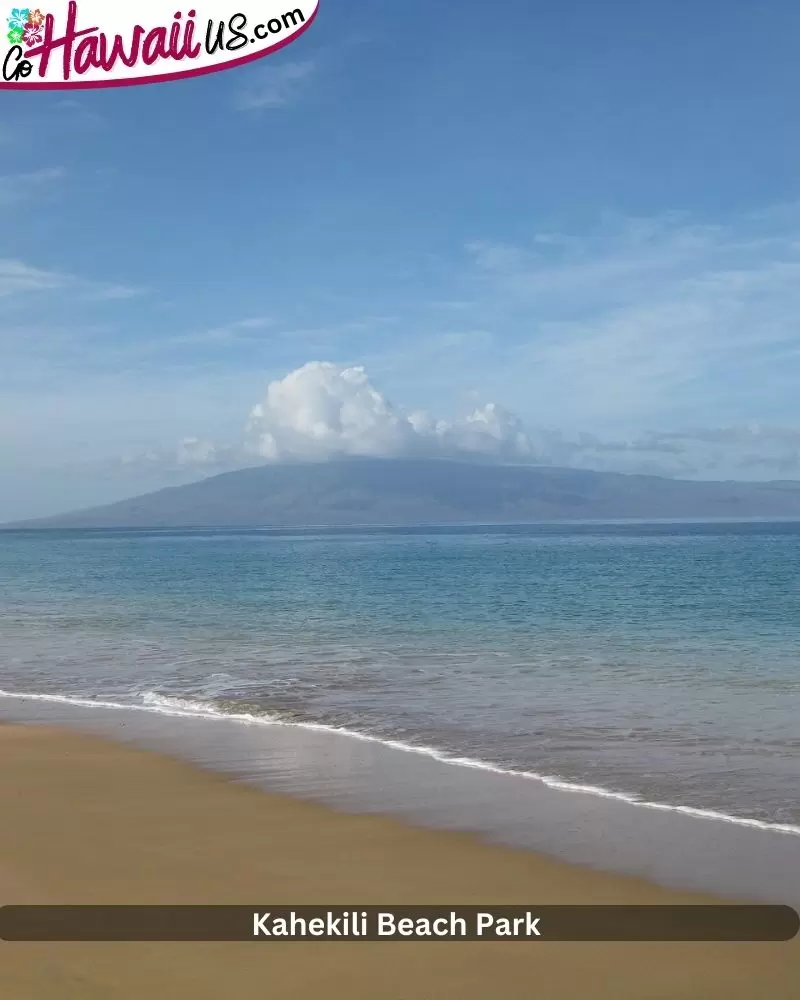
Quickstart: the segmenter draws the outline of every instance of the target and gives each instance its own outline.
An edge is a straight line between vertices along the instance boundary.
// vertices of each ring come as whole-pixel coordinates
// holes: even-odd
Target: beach
[[[0,724],[0,897],[3,903],[349,905],[636,903],[640,904],[712,901],[705,897],[663,889],[642,880],[581,868],[531,852],[492,845],[466,834],[417,828],[377,815],[352,815],[241,784],[160,754],[53,727]],[[678,998],[795,997],[800,976],[800,946],[791,943],[671,944],[393,942],[181,943],[0,943],[0,995],[14,1000],[158,997],[389,997],[560,997],[564,996]]]

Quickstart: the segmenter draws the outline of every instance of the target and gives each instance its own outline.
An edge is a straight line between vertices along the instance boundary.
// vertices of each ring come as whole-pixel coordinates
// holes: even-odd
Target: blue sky
[[[468,451],[477,428],[499,456],[539,461],[700,477],[799,478],[798,367],[800,344],[800,6],[787,0],[759,4],[588,2],[432,5],[361,0],[323,0],[313,28],[285,50],[247,67],[171,84],[89,92],[5,93],[0,108],[0,294],[4,300],[0,331],[0,519],[43,513],[139,492],[257,459],[406,449],[421,436],[445,450]],[[358,365],[366,371],[354,379],[340,374]]]

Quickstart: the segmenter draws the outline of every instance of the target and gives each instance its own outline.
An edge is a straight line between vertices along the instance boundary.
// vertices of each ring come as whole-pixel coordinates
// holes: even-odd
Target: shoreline
[[[668,903],[714,901],[712,897],[666,890],[640,879],[594,871],[528,851],[488,844],[467,833],[417,828],[383,815],[353,815],[275,792],[266,792],[153,752],[50,726],[0,724],[0,888],[4,902],[121,903],[251,903],[339,905],[618,903]],[[127,1000],[151,993],[173,997],[263,996],[310,997],[454,997],[591,995],[600,998],[743,998],[763,994],[778,998],[794,996],[800,963],[798,939],[785,944],[540,944],[535,952],[526,943],[405,943],[401,950],[388,943],[271,943],[265,950],[239,944],[0,944],[0,992],[11,1000],[58,996],[67,1000],[106,996]]]
[[[94,735],[179,759],[243,783],[354,814],[382,814],[422,828],[471,833],[488,842],[524,849],[591,869],[641,878],[666,888],[758,903],[783,903],[800,909],[800,837],[788,833],[652,807],[562,786],[550,787],[540,781],[498,769],[476,768],[387,745],[385,741],[304,724],[244,722],[221,714],[213,717],[123,705],[111,710],[100,703],[39,694],[29,699],[0,698],[0,721],[43,724]]]
[[[488,760],[463,756],[451,751],[433,746],[419,745],[354,729],[317,722],[283,718],[279,715],[221,712],[197,699],[165,696],[144,692],[152,697],[141,704],[105,701],[66,695],[31,692],[14,692],[0,689],[0,699],[68,705],[79,708],[148,713],[173,718],[184,718],[226,723],[259,726],[283,726],[376,744],[403,753],[419,755],[445,765],[468,768],[539,783],[548,788],[569,793],[590,795],[643,809],[671,812],[699,819],[721,822],[757,830],[800,837],[800,825],[726,813],[705,807],[646,799],[625,791],[587,784],[557,775],[506,767]]]

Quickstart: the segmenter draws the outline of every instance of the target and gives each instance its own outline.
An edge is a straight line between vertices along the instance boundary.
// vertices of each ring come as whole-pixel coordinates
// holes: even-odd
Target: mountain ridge
[[[530,520],[800,517],[800,481],[745,482],[680,480],[650,475],[531,465],[508,465],[441,459],[400,459],[351,458],[325,462],[261,465],[222,473],[188,484],[172,486],[110,504],[2,525],[4,529],[22,528],[273,527],[487,523],[518,523]]]

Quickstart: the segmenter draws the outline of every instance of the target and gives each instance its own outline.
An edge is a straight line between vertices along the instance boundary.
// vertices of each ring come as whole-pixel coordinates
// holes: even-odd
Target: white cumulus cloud
[[[511,460],[531,457],[532,447],[517,416],[491,402],[456,422],[439,419],[424,411],[406,411],[393,403],[373,385],[363,367],[341,367],[329,362],[311,362],[268,385],[264,400],[252,409],[249,427],[255,452],[264,460],[311,459],[321,460],[347,456],[370,456],[375,457],[480,455]]]

